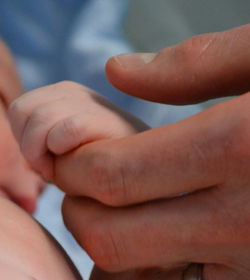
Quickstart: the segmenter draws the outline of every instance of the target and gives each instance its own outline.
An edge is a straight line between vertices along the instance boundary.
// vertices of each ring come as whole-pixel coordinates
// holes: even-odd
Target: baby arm
[[[11,101],[12,101],[20,95],[22,91],[22,87],[13,61],[10,52],[4,43],[0,39],[0,136],[0,196],[6,197],[12,200],[29,212],[33,212],[34,211],[39,190],[43,185],[42,180],[31,170],[21,154],[18,146],[10,128],[9,122],[6,116],[6,109]]]
[[[82,280],[82,279],[74,266],[64,251],[51,235],[35,221],[32,217],[8,200],[0,198],[0,213],[1,217],[0,222],[0,279],[5,280],[67,280]]]
[[[116,107],[101,96],[89,89],[76,83],[70,82],[63,82],[38,89],[26,94],[13,102],[9,110],[9,115],[14,133],[20,145],[22,152],[33,168],[43,175],[47,179],[53,178],[53,173],[54,161],[56,157],[64,154],[84,144],[99,140],[113,138],[120,138],[148,129],[147,125],[119,108]]]

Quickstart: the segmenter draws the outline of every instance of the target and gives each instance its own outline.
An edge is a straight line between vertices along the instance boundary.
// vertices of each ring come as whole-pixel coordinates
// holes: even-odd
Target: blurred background
[[[125,25],[125,33],[128,39],[136,50],[140,52],[156,52],[165,47],[174,45],[192,36],[204,33],[217,32],[233,28],[242,25],[250,23],[250,1],[246,0],[184,0],[132,0]],[[206,108],[216,103],[225,100],[223,99],[213,100],[203,103],[201,107]]]
[[[175,44],[189,37],[199,34],[204,33],[221,31],[245,24],[250,23],[250,1],[246,0],[187,0],[189,1],[181,0],[132,0],[129,10],[125,26],[125,31],[129,40],[131,41],[136,49],[142,51],[156,51],[167,46]]]

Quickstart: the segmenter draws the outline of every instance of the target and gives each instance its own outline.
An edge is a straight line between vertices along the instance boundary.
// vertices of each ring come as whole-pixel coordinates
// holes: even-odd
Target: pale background
[[[131,7],[125,29],[128,37],[134,44],[137,49],[143,51],[156,51],[168,45],[175,44],[188,37],[201,33],[220,31],[241,25],[246,24],[250,22],[250,0],[131,0]]]
[[[155,52],[167,46],[173,45],[189,37],[203,33],[207,33],[221,31],[242,25],[250,23],[250,0],[132,0],[127,22],[125,25],[125,33],[127,37],[138,51],[145,52]],[[224,99],[207,102],[203,104],[204,108]]]

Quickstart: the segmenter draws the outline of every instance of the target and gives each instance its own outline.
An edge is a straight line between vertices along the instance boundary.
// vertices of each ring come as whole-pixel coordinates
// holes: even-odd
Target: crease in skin
[[[211,46],[215,39],[214,38],[210,38],[204,45],[201,49],[200,53],[199,54],[198,58],[201,59],[201,57],[205,56],[204,55]]]

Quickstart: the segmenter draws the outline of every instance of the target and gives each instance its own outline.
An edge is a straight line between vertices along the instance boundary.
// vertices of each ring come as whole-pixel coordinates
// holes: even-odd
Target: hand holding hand
[[[113,272],[150,267],[159,267],[170,270],[174,268],[180,268],[169,279],[180,279],[184,266],[191,262],[205,263],[204,272],[204,280],[228,280],[249,279],[250,258],[249,253],[250,186],[249,125],[250,121],[249,72],[249,25],[221,33],[204,35],[192,38],[177,46],[166,49],[157,54],[150,63],[145,64],[145,55],[125,56],[111,59],[107,66],[107,73],[111,82],[122,90],[143,98],[166,103],[192,103],[211,98],[237,94],[241,96],[215,106],[199,114],[181,122],[122,139],[91,143],[59,159],[57,164],[56,179],[60,186],[67,194],[63,208],[65,223],[82,247],[86,249],[98,266]],[[126,273],[117,275],[126,279],[138,279],[136,275],[126,278]],[[115,275],[102,274],[109,279],[115,279]],[[84,198],[90,196],[93,200]]]
[[[226,32],[199,36],[188,40],[180,45],[161,51],[150,63],[145,63],[145,54],[119,57],[111,59],[107,66],[107,71],[110,81],[121,89],[137,96],[160,102],[173,103],[190,103],[215,97],[226,96],[233,94],[244,94],[239,97],[215,106],[197,115],[178,123],[121,138],[100,140],[83,145],[68,154],[56,157],[53,166],[55,167],[54,180],[66,193],[63,209],[65,223],[82,247],[86,249],[97,265],[107,271],[114,272],[159,267],[168,270],[178,268],[170,280],[180,278],[184,267],[189,263],[204,263],[204,280],[224,280],[249,279],[250,255],[249,257],[250,182],[249,129],[250,117],[249,113],[250,99],[248,91],[250,87],[248,76],[249,70],[249,25]],[[28,128],[20,117],[20,122],[15,129],[18,140],[23,139],[23,128]],[[16,108],[17,116],[31,115],[29,110],[22,105],[23,111]],[[138,275],[127,273],[136,279]],[[105,274],[111,279],[117,276]],[[119,276],[126,279],[126,273]],[[33,161],[38,163],[39,156]]]
[[[148,128],[145,124],[127,113],[116,107],[95,92],[79,84],[68,81],[38,89],[26,94],[13,102],[9,110],[9,115],[16,138],[20,144],[21,149],[24,155],[34,169],[43,175],[46,179],[53,179],[54,175],[54,160],[60,155],[62,155],[84,144],[103,139],[116,138],[120,138]]]

